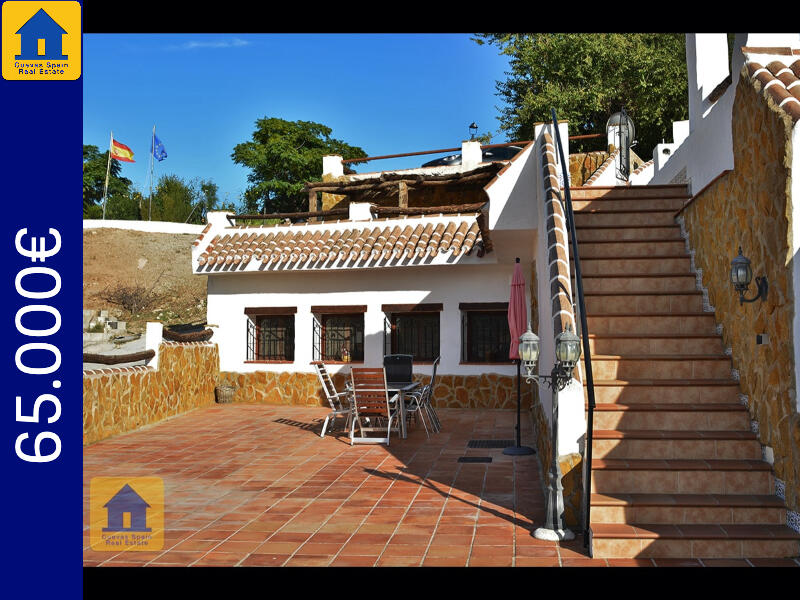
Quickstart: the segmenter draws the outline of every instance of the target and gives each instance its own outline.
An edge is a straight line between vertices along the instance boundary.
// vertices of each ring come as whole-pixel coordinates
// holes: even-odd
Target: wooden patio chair
[[[352,422],[353,412],[351,403],[348,397],[349,392],[338,392],[327,369],[323,363],[319,362],[314,364],[315,369],[325,396],[331,408],[331,412],[326,416],[320,436],[324,437],[329,421],[332,425],[337,417],[346,417],[345,431],[349,430]]]
[[[352,367],[351,372],[351,388],[353,403],[353,420],[350,432],[350,438],[351,446],[355,443],[384,443],[388,445],[391,431],[400,432],[398,394],[390,400],[387,387],[385,371],[383,368],[366,368]],[[385,432],[385,437],[368,437],[365,433],[377,431]],[[360,437],[355,436],[356,425],[359,429]],[[389,404],[393,402],[394,408]]]

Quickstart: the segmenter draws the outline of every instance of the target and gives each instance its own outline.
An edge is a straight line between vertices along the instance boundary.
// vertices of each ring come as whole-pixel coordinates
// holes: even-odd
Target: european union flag
[[[167,153],[163,144],[156,135],[153,138],[153,146],[152,150],[154,158],[159,161],[163,160],[167,157]]]

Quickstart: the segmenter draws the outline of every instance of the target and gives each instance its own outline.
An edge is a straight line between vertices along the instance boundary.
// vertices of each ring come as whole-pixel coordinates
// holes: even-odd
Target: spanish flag
[[[117,141],[112,138],[111,147],[111,158],[126,162],[136,162],[133,158],[134,154],[132,150],[127,146]]]

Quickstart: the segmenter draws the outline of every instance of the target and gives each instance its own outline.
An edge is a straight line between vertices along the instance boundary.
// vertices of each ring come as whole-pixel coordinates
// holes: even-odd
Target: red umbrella
[[[510,336],[509,358],[517,360],[517,414],[516,437],[516,446],[504,448],[503,453],[509,455],[527,455],[536,453],[534,449],[526,446],[521,446],[520,415],[521,400],[520,393],[520,375],[519,338],[526,330],[528,313],[526,303],[525,282],[519,257],[516,261],[512,278],[508,312],[508,321]]]
[[[511,283],[511,289],[508,310],[508,321],[510,337],[509,359],[519,359],[519,338],[526,330],[528,317],[527,310],[525,288],[525,280],[522,271],[522,267],[517,257]]]

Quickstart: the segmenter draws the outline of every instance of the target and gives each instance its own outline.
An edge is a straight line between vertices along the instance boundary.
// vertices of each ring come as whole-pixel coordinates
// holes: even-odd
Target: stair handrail
[[[590,524],[591,510],[590,494],[591,490],[591,471],[593,428],[593,415],[595,407],[595,400],[588,326],[586,315],[581,268],[569,182],[569,175],[559,131],[555,108],[551,108],[555,142],[558,150],[561,163],[564,184],[563,189],[563,199],[574,264],[574,270],[581,330],[578,332],[582,341],[587,392],[588,396],[587,429],[585,438],[583,462],[586,474],[583,478],[583,544],[592,557],[592,532]]]

